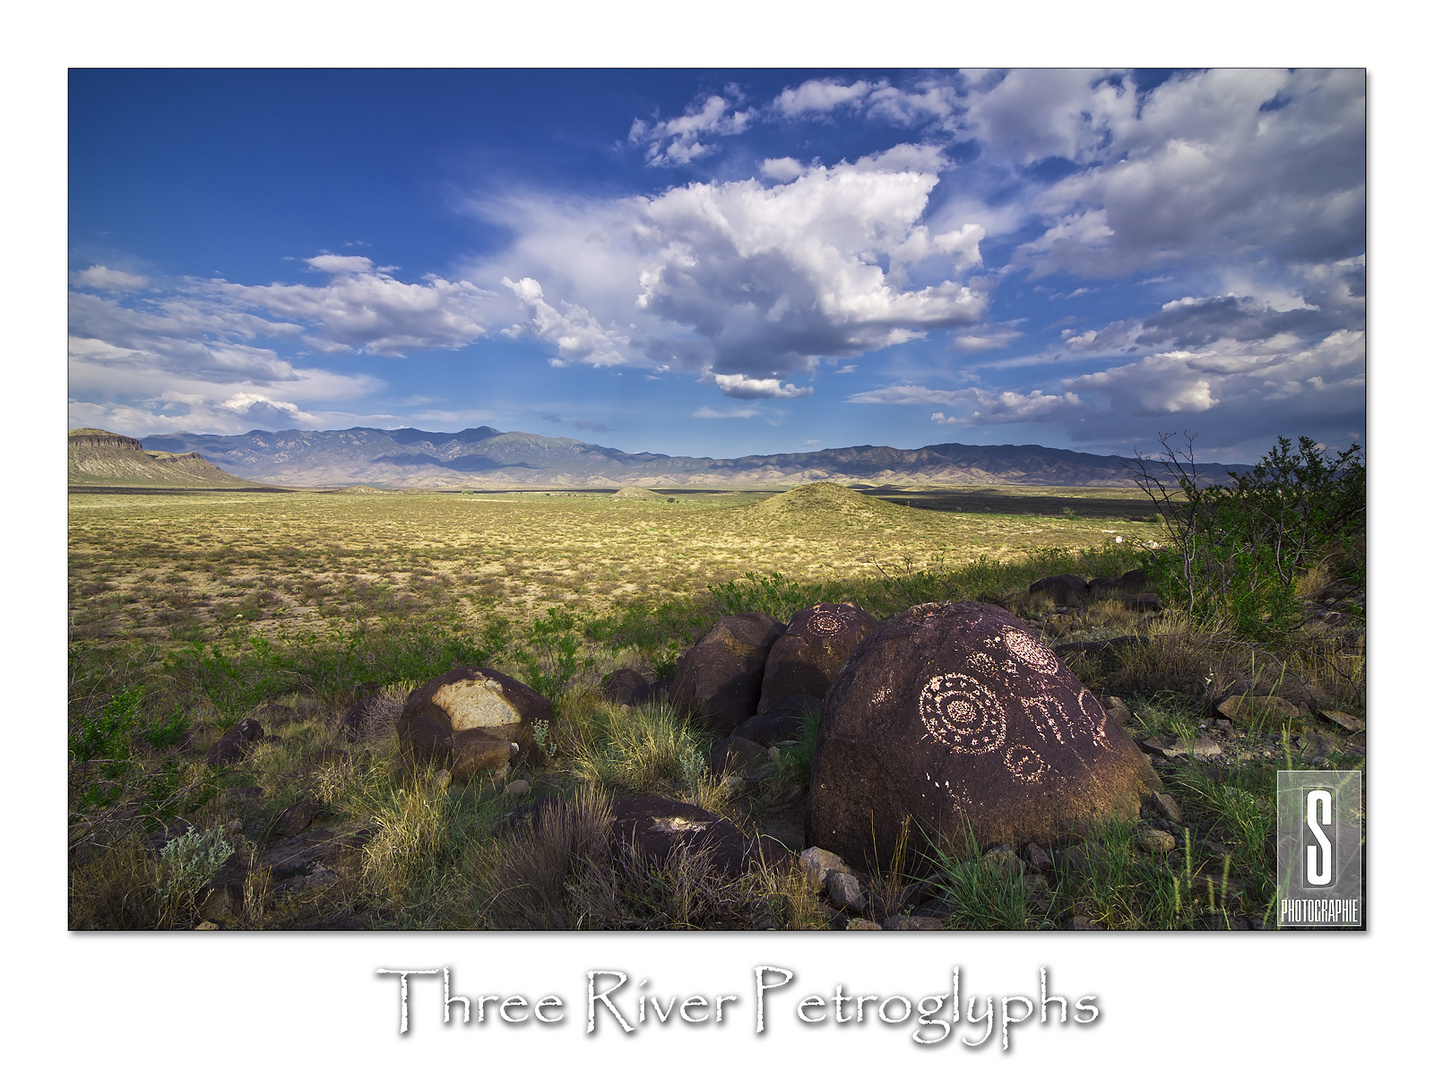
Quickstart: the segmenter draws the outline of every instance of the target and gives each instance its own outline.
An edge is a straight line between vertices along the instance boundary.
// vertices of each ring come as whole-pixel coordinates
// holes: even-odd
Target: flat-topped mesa
[[[142,451],[142,445],[139,440],[96,428],[83,428],[69,431],[68,438],[69,447],[73,450],[80,449],[113,449],[133,451]]]

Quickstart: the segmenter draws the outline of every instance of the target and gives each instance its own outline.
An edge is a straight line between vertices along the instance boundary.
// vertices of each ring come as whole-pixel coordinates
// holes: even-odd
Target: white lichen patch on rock
[[[517,709],[503,697],[501,685],[488,677],[452,682],[440,687],[432,696],[432,702],[449,716],[454,731],[520,724],[522,719]]]

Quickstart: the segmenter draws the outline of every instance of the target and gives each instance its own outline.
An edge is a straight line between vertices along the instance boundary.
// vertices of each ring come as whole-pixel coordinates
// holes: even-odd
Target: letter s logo
[[[1318,846],[1306,845],[1306,884],[1310,886],[1327,886],[1333,884],[1332,843],[1320,827],[1332,825],[1333,796],[1329,790],[1316,789],[1308,792],[1306,798],[1306,822]]]

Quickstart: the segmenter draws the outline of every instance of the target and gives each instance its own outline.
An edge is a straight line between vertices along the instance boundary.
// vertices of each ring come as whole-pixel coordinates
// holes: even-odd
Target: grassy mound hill
[[[810,525],[821,522],[846,525],[858,524],[888,526],[925,512],[896,506],[879,498],[849,489],[835,482],[822,481],[803,485],[759,502],[741,511],[757,521],[772,525]]]
[[[611,497],[615,499],[627,499],[652,500],[660,497],[649,488],[637,486],[624,486]]]
[[[85,428],[70,431],[68,439],[68,484],[73,488],[101,486],[113,487],[196,489],[251,489],[262,486],[224,472],[196,452],[178,454],[161,451],[145,451],[138,440],[99,429]]]

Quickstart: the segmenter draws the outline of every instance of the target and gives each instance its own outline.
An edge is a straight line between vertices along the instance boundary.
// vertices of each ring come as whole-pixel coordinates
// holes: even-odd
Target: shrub
[[[1247,474],[1228,473],[1230,484],[1206,484],[1198,473],[1191,435],[1183,449],[1171,446],[1169,433],[1159,436],[1163,452],[1153,460],[1140,457],[1135,480],[1163,517],[1168,542],[1152,563],[1167,593],[1178,593],[1190,615],[1226,617],[1237,634],[1257,640],[1277,640],[1300,623],[1299,575],[1325,559],[1338,559],[1362,585],[1365,524],[1365,468],[1359,444],[1333,455],[1307,436],[1299,437],[1297,451],[1289,438],[1282,438]]]
[[[202,832],[191,827],[188,831],[170,840],[161,851],[156,878],[156,889],[161,911],[161,921],[176,924],[196,907],[199,894],[234,852],[221,826]]]

